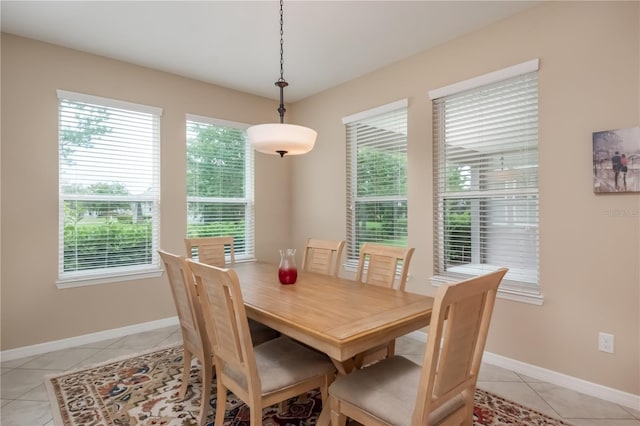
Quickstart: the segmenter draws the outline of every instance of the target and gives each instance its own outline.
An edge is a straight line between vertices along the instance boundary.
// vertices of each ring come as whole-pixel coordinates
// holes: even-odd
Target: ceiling
[[[252,1],[13,1],[1,0],[0,7],[2,31],[116,59],[176,74],[261,96],[277,99],[280,93],[274,83],[280,76],[280,50],[279,3],[271,0]],[[291,103],[340,84],[497,21],[535,5],[538,1],[308,1],[286,0],[284,6],[284,77],[291,85],[285,89],[285,99]]]

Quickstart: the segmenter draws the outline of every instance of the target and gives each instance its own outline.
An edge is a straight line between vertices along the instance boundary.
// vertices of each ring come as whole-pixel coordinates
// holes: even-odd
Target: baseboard
[[[569,389],[594,397],[637,410],[640,409],[640,395],[636,395],[611,388],[536,366],[495,354],[486,351],[483,356],[483,362],[510,370],[529,377]],[[426,333],[421,331],[417,331],[410,334],[410,336],[419,340],[426,342]]]
[[[0,353],[0,360],[7,361],[17,359],[29,356],[38,355],[49,352],[115,338],[124,337],[133,334],[171,326],[179,324],[177,316],[143,323],[78,336],[24,347],[2,351]]]

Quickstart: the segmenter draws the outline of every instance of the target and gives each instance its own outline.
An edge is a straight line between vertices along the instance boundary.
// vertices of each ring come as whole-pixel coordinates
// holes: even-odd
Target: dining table
[[[434,299],[428,296],[359,282],[345,278],[300,271],[294,284],[280,284],[277,265],[260,262],[242,262],[233,265],[240,282],[247,316],[313,348],[327,354],[337,368],[339,374],[347,374],[355,368],[354,355],[389,342],[396,338],[429,325]]]
[[[347,374],[358,367],[355,357],[367,350],[386,344],[396,338],[429,325],[434,301],[432,297],[359,282],[345,278],[308,272],[299,270],[295,283],[286,285],[279,282],[278,265],[260,262],[238,262],[232,267],[238,275],[247,316],[319,351],[326,353],[336,367],[338,374]],[[330,407],[323,406],[316,425],[327,426],[330,422]]]

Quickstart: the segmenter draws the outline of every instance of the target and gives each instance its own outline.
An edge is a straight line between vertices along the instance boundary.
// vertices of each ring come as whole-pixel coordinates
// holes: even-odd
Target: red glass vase
[[[280,250],[280,254],[281,258],[279,266],[278,273],[280,283],[285,285],[294,284],[297,279],[297,270],[295,262],[295,249],[284,249]]]

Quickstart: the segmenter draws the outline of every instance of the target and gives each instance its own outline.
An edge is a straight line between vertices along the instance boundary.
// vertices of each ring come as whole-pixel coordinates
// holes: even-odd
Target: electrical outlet
[[[598,347],[600,351],[611,353],[614,353],[614,336],[611,334],[600,332],[599,335],[599,342]]]

